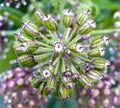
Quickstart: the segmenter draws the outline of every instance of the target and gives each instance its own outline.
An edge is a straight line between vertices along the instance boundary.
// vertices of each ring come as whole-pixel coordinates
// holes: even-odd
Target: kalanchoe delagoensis
[[[112,76],[105,75],[105,77],[104,75],[102,79],[101,77],[101,80],[97,83],[96,83],[94,87],[90,89],[88,89],[81,87],[77,89],[76,90],[76,94],[77,92],[76,98],[79,108],[116,108],[114,107],[120,104],[120,90],[119,92],[120,88],[119,86],[115,88],[111,88],[113,87],[111,86],[115,84],[115,81]]]
[[[82,84],[85,86],[92,86],[92,84],[98,80],[104,70],[106,70],[108,65],[109,65],[109,62],[102,58],[100,58],[100,56],[104,56],[105,52],[105,48],[104,48],[109,42],[109,38],[104,36],[102,36],[93,40],[92,41],[92,42],[85,45],[84,40],[88,39],[91,36],[89,35],[90,31],[96,27],[96,23],[94,21],[90,16],[89,11],[85,11],[77,15],[70,10],[68,9],[67,9],[63,11],[63,15],[62,19],[64,31],[59,28],[58,25],[59,25],[55,19],[50,15],[47,15],[40,11],[42,10],[36,10],[34,14],[34,17],[39,24],[40,25],[44,25],[46,29],[46,34],[42,34],[39,30],[39,27],[28,20],[23,22],[22,26],[19,31],[16,35],[15,49],[18,57],[18,62],[23,66],[28,67],[32,67],[38,65],[38,67],[34,73],[35,78],[34,78],[32,83],[34,87],[39,89],[39,94],[48,96],[47,95],[52,93],[61,99],[65,99],[69,97],[72,93],[77,82],[78,83]],[[98,39],[98,41],[95,40]]]
[[[14,4],[16,8],[18,8],[22,5],[20,4],[25,5],[27,4],[26,0],[2,0],[1,5],[2,6],[11,6],[9,5]]]
[[[47,102],[47,98],[45,97],[41,97],[43,96],[38,95],[38,93],[37,89],[33,88],[31,84],[32,79],[33,77],[33,73],[26,68],[17,68],[12,70],[5,72],[7,73],[2,73],[5,74],[1,76],[3,76],[1,82],[0,89],[1,87],[1,93],[4,100],[4,102],[7,107],[8,108],[40,108],[39,103],[41,101],[44,99],[44,101],[46,100]]]

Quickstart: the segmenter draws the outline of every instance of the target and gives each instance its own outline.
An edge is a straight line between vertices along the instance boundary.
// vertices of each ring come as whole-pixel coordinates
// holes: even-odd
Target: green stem
[[[66,31],[66,33],[63,38],[65,39],[65,42],[67,42],[69,35],[72,29],[71,28],[67,28]]]
[[[61,71],[62,72],[64,72],[66,69],[64,58],[62,58],[61,68],[62,66]]]
[[[80,40],[80,35],[78,34],[72,41],[68,43],[68,46],[70,46],[74,44],[78,41]]]
[[[71,51],[73,55],[77,57],[81,60],[88,62],[89,62],[91,61],[87,58],[79,54],[74,53],[76,52]]]
[[[56,65],[55,68],[54,74],[57,75],[58,73],[59,70],[60,72],[60,67],[59,69],[60,63],[60,57],[62,56],[58,56],[55,60],[53,64],[54,65]]]
[[[106,34],[110,34],[114,32],[112,31],[120,32],[120,29],[106,29],[102,30],[94,30],[90,33],[93,35]]]
[[[43,54],[34,56],[35,60],[39,62],[43,61],[50,58],[51,54],[52,53],[47,53]]]
[[[77,26],[76,24],[72,31],[69,37],[68,38],[68,42],[67,40],[68,44],[71,39],[72,39],[76,32],[78,28],[78,24]]]

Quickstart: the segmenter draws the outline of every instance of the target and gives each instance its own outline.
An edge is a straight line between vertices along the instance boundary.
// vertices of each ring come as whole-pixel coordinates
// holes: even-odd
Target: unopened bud
[[[30,55],[25,55],[18,57],[18,60],[21,65],[27,67],[35,66],[37,63],[34,58],[34,56]]]
[[[46,28],[52,31],[56,31],[57,29],[57,22],[50,16],[52,15],[44,15],[43,20],[44,24]]]
[[[71,26],[74,15],[74,14],[71,10],[67,9],[63,11],[63,23],[65,27],[70,27]]]
[[[86,19],[88,20],[80,27],[80,33],[81,35],[86,34],[87,34],[93,30],[95,27],[96,29],[96,24],[94,20],[90,19]]]

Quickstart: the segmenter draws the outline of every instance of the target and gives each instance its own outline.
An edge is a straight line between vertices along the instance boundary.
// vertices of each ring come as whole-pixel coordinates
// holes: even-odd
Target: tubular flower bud
[[[90,11],[89,10],[85,10],[79,14],[76,19],[77,24],[79,25],[83,25],[89,17],[90,15]]]
[[[3,97],[4,102],[7,108],[40,108],[39,102],[42,101],[43,101],[40,95],[38,94],[38,90],[34,88],[33,88],[31,84],[32,80],[28,80],[31,78],[32,79],[34,77],[32,72],[30,71],[26,68],[18,68],[11,70],[5,73],[4,73],[3,77],[4,75],[3,81],[2,79],[0,87],[1,89],[1,93]]]
[[[20,31],[19,30],[20,35],[16,41],[15,44],[15,48],[19,63],[23,66],[32,68],[33,66],[36,70],[34,72],[34,77],[36,78],[33,78],[32,83],[33,87],[37,88],[39,92],[40,95],[44,95],[47,96],[50,94],[52,94],[56,96],[61,99],[65,99],[70,97],[71,96],[73,91],[76,84],[81,84],[86,87],[92,87],[94,83],[98,81],[100,78],[102,73],[105,68],[107,69],[107,63],[103,62],[97,63],[98,58],[101,62],[103,59],[99,57],[105,55],[105,50],[104,46],[108,45],[106,41],[108,39],[99,38],[103,39],[103,43],[98,45],[94,48],[91,47],[91,42],[83,42],[83,40],[87,40],[90,37],[88,33],[96,26],[95,21],[90,18],[89,11],[84,12],[77,15],[67,8],[66,10],[64,10],[62,19],[60,19],[63,23],[63,28],[66,27],[66,29],[64,29],[58,28],[57,23],[52,17],[51,15],[47,15],[38,10],[35,11],[35,19],[42,24],[44,28],[44,32],[41,33],[38,29],[39,28],[39,24],[34,25],[33,23],[28,21],[28,20],[23,24]],[[11,87],[15,84],[11,83]],[[106,42],[106,45],[102,44]],[[42,34],[45,33],[47,34]],[[33,103],[35,102],[30,102]]]
[[[91,50],[88,54],[89,56],[93,57],[104,56],[105,55],[105,51],[104,47],[99,46],[98,48],[95,48]]]
[[[40,9],[38,10],[36,10],[34,14],[34,16],[38,23],[41,25],[43,24],[43,21],[42,20],[44,15]]]
[[[72,10],[67,9],[63,11],[63,23],[65,27],[70,27],[72,23],[74,16],[74,12],[73,14]]]
[[[96,28],[96,24],[94,20],[90,19],[86,19],[88,20],[80,27],[80,33],[81,35],[86,34],[87,34],[92,31],[92,29]]]
[[[103,47],[108,45],[110,41],[109,37],[107,36],[101,36],[103,37],[99,37],[95,39],[91,42],[91,48],[94,48],[100,45],[103,46]]]
[[[23,66],[27,66],[30,67],[36,65],[37,63],[34,58],[34,56],[30,55],[32,56],[27,55],[23,55],[19,57],[18,58],[18,62]],[[26,64],[27,64],[28,65],[26,65]]]
[[[43,19],[44,25],[46,28],[52,31],[56,31],[57,29],[57,22],[53,19],[51,15],[44,15]]]
[[[16,54],[19,55],[30,53],[33,53],[36,49],[37,51],[38,46],[39,48],[38,44],[35,44],[37,43],[30,41],[32,42],[28,41],[30,42],[25,41],[27,42],[23,42],[20,46],[16,48]]]
[[[19,32],[18,33],[14,35],[16,35],[16,40],[21,42],[30,41],[34,40],[34,38],[26,34],[23,34]]]
[[[21,28],[23,33],[34,37],[38,35],[39,35],[39,33],[38,28],[33,24],[29,22],[31,21],[27,20],[25,21],[24,21]]]

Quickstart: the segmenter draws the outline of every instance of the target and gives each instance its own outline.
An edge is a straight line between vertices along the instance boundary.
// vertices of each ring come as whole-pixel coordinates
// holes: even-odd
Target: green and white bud
[[[39,31],[37,27],[32,23],[31,24],[29,20],[27,20],[23,22],[21,30],[23,31],[21,32],[27,35],[31,35],[29,36],[35,37],[39,35]]]
[[[16,48],[16,54],[19,56],[20,55],[26,54],[29,53],[27,54],[32,53],[40,46],[34,42],[30,41],[28,42],[23,42],[20,46]]]
[[[69,89],[65,88],[62,84],[60,84],[58,89],[58,93],[57,91],[56,96],[60,99],[65,99],[69,98],[73,91],[73,89]]]
[[[91,32],[95,27],[96,29],[96,24],[94,20],[92,19],[87,19],[85,23],[79,28],[80,32],[79,30],[80,35],[87,34]]]
[[[65,87],[65,88],[70,89],[74,88],[75,86],[75,84],[71,78],[69,77],[62,76],[62,81]]]
[[[71,10],[67,9],[63,11],[63,23],[65,27],[70,27],[72,23],[74,16],[74,14]]]
[[[95,69],[102,70],[102,71],[106,69],[107,69],[110,64],[110,62],[109,61],[104,59],[105,58],[95,58],[92,62],[93,65]]]
[[[39,87],[41,83],[41,80],[40,79],[36,77],[36,79],[35,77],[32,81],[32,86],[36,88],[40,88]]]
[[[38,22],[40,26],[41,24],[42,26],[43,22],[42,20],[44,15],[40,9],[39,9],[35,11],[34,15],[35,19],[37,22],[37,24]]]
[[[105,48],[100,46],[97,48],[95,48],[91,50],[90,51],[88,54],[88,56],[93,57],[97,57],[106,55],[105,54]]]
[[[24,67],[28,67],[35,66],[37,63],[35,59],[34,60],[34,56],[30,55],[23,55],[19,57],[18,58],[18,62]]]
[[[44,96],[48,96],[48,94],[45,88],[45,82],[42,82],[39,87],[39,94]]]
[[[56,31],[57,29],[57,21],[56,23],[55,19],[53,19],[51,15],[44,15],[43,20],[44,26],[48,29],[52,31]]]
[[[90,47],[93,48],[98,47],[100,45],[104,47],[108,45],[109,45],[110,41],[109,37],[107,36],[103,36],[101,37],[95,38],[91,43]]]
[[[16,36],[16,40],[21,42],[28,41],[33,41],[34,39],[34,38],[26,34],[18,32],[19,33],[15,34]]]
[[[82,25],[83,25],[90,16],[90,10],[84,11],[86,10],[82,11],[77,17],[76,20],[77,24],[81,26]]]
[[[83,52],[85,49],[84,45],[81,43],[75,43],[77,44],[71,45],[70,49],[79,53]]]
[[[56,87],[57,83],[55,77],[56,76],[53,76],[47,80],[46,85],[46,90],[48,93],[52,93],[56,91]]]

